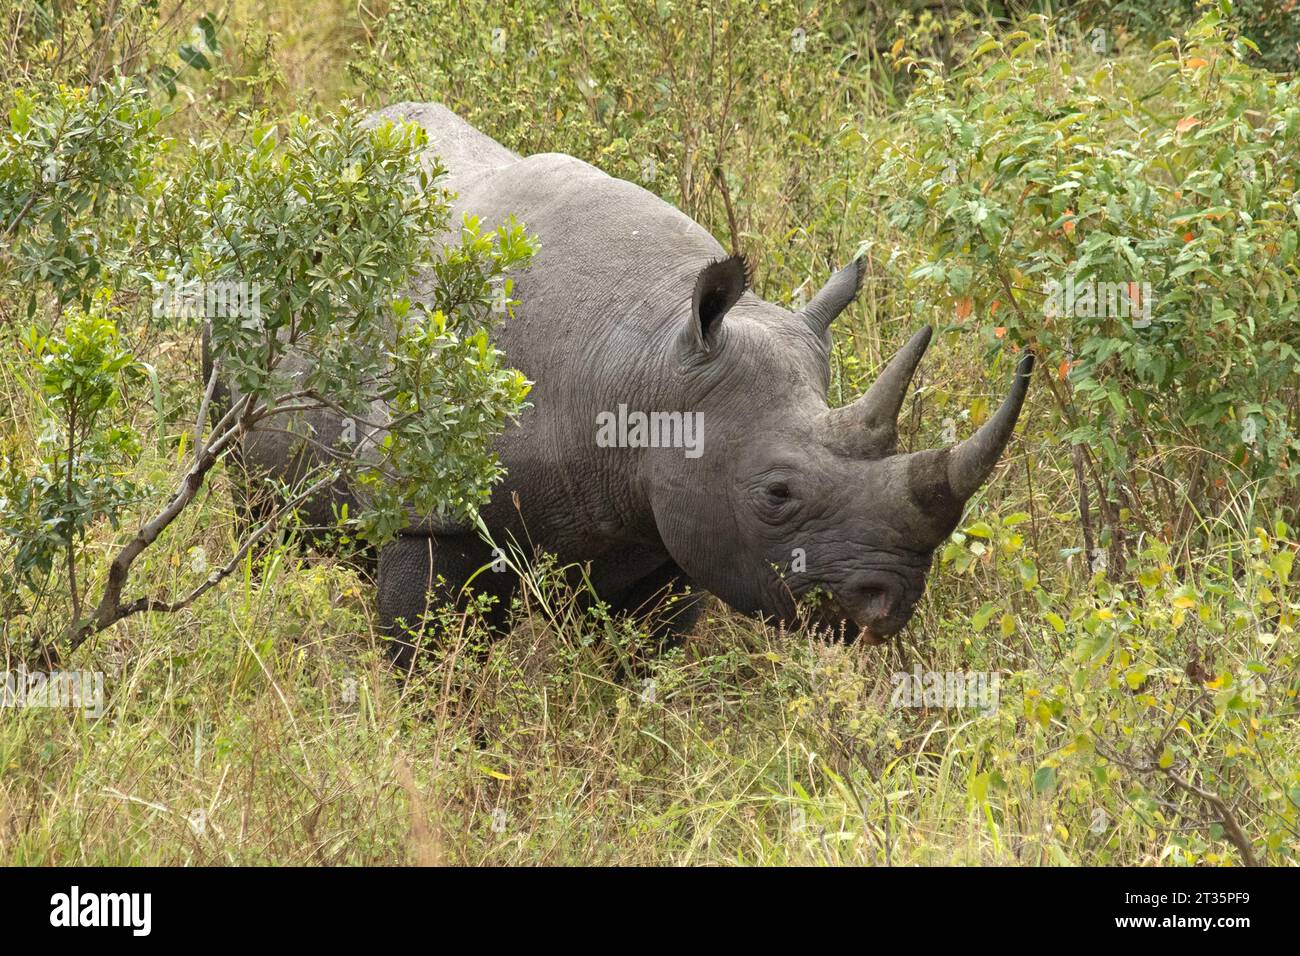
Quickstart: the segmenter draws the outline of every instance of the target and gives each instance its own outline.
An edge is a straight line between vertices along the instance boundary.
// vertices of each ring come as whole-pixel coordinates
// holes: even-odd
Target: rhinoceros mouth
[[[888,638],[875,632],[870,624],[857,622],[852,612],[842,606],[839,602],[832,599],[828,601],[812,615],[808,623],[809,629],[819,638],[830,643],[840,643],[849,644],[862,641],[869,645],[874,646],[885,643]]]
[[[912,615],[915,601],[907,602],[905,612],[900,614],[894,607],[888,604],[888,599],[882,590],[867,603],[853,604],[840,599],[834,591],[823,591],[813,605],[805,606],[804,617],[807,628],[820,638],[828,642],[843,643],[863,642],[871,646],[885,644],[904,627]]]
[[[793,620],[806,632],[824,642],[850,644],[863,637],[871,644],[879,643],[857,619],[851,611],[842,604],[831,590],[820,586],[813,586],[793,595],[796,602]]]

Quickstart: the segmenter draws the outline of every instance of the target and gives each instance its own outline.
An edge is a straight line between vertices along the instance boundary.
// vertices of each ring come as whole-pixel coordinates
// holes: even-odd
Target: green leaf
[[[982,631],[986,628],[992,617],[1000,609],[997,604],[990,602],[986,602],[980,608],[971,618],[971,624],[975,631]]]
[[[1056,785],[1057,777],[1055,768],[1050,766],[1042,766],[1037,770],[1033,776],[1033,789],[1036,794],[1042,794],[1054,789]]]

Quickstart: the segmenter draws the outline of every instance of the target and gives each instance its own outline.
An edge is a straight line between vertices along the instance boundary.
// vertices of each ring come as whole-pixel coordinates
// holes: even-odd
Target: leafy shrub
[[[74,300],[87,308],[97,285],[128,267],[130,242],[154,172],[160,140],[156,130],[161,114],[143,85],[125,78],[89,88],[61,87],[46,96],[16,90],[7,128],[0,137],[0,232],[7,248],[0,255],[0,281],[8,294],[23,296],[29,317],[34,316],[41,291],[52,290],[55,306]]]
[[[152,183],[141,226],[131,226],[136,272],[152,271],[158,281],[154,318],[197,334],[195,318],[209,319],[215,367],[192,434],[176,453],[193,452],[176,489],[115,553],[94,614],[82,617],[77,545],[97,519],[123,520],[129,496],[112,477],[130,453],[131,434],[102,424],[99,413],[121,398],[114,375],[135,364],[103,310],[70,313],[60,337],[33,329],[28,338],[29,361],[42,363],[44,388],[50,399],[51,452],[24,456],[17,447],[7,458],[0,524],[17,545],[5,583],[12,601],[22,586],[41,594],[57,553],[66,553],[66,584],[71,598],[70,647],[131,613],[181,610],[233,571],[252,546],[314,494],[342,479],[368,490],[368,509],[357,519],[362,534],[375,543],[393,535],[415,515],[440,514],[470,521],[502,472],[488,446],[526,396],[528,384],[489,343],[489,330],[510,308],[508,272],[532,254],[522,226],[512,221],[489,233],[469,217],[447,241],[447,196],[433,183],[441,170],[422,165],[425,134],[416,127],[363,126],[351,112],[328,124],[296,116],[281,147],[276,125],[258,125],[246,144],[223,142],[193,146],[188,163],[174,176],[163,175],[138,148],[119,153],[100,140],[118,142],[119,130],[109,122],[77,130],[84,156],[108,156],[90,169],[114,171],[113,184],[129,179]],[[126,597],[129,569],[194,499],[210,472],[258,422],[275,412],[330,408],[359,422],[354,443],[335,450],[283,494],[279,510],[240,542],[231,558],[184,595]],[[48,137],[11,138],[11,163],[28,166],[51,148]],[[76,206],[92,187],[70,196],[28,203],[57,224],[59,203]],[[193,288],[231,290],[231,302],[188,301]],[[218,376],[238,389],[232,408],[214,401]],[[19,134],[32,123],[30,105],[19,115]],[[182,304],[182,316],[168,316],[172,299]],[[33,247],[33,264],[50,258]],[[34,183],[30,196],[46,197]]]
[[[193,0],[94,0],[73,4],[48,3],[37,0],[0,0],[0,30],[7,39],[6,58],[0,62],[0,104],[16,89],[52,90],[59,84],[92,88],[116,76],[163,81],[175,77],[180,63],[203,64],[204,37],[213,38],[216,28],[211,16],[200,15]],[[178,42],[178,35],[191,34],[186,40]]]
[[[1263,498],[1292,507],[1300,463],[1300,327],[1294,258],[1300,229],[1300,207],[1295,204],[1300,127],[1295,85],[1243,64],[1244,47],[1213,11],[1190,33],[1188,46],[1159,46],[1154,64],[1142,59],[1096,60],[1086,46],[1069,49],[1043,20],[1005,36],[986,36],[950,75],[936,64],[899,59],[921,77],[898,131],[869,142],[876,172],[857,200],[862,216],[882,203],[892,228],[922,238],[924,253],[898,256],[890,267],[904,269],[919,315],[946,302],[952,326],[976,335],[991,356],[1013,343],[1046,356],[1044,379],[1065,423],[1067,439],[1086,454],[1103,503],[1116,500],[1146,529],[1174,520],[1185,503],[1168,492],[1173,481],[1197,507],[1210,508],[1240,482],[1264,482]],[[1049,284],[1097,293],[1093,303],[1070,302]]]
[[[24,611],[20,598],[22,591],[42,594],[57,557],[64,557],[72,622],[79,618],[82,587],[78,577],[83,539],[96,521],[106,519],[117,529],[124,512],[138,501],[140,490],[131,477],[129,465],[140,450],[139,435],[124,425],[123,400],[125,382],[130,373],[141,374],[133,354],[124,346],[108,307],[108,295],[100,294],[88,312],[74,307],[65,318],[61,332],[47,337],[32,329],[23,342],[33,363],[38,363],[40,394],[46,406],[47,428],[41,432],[35,454],[30,462],[14,446],[0,458],[0,534],[8,539],[0,548],[6,566],[0,568],[0,595],[12,616]]]
[[[1057,665],[1044,667],[1036,651],[1006,677],[1003,696],[1008,699],[987,731],[994,737],[1013,734],[1043,756],[1029,766],[995,746],[980,749],[969,788],[972,799],[998,829],[1026,794],[1056,802],[1064,838],[1080,846],[1089,842],[1089,831],[1105,837],[1122,817],[1137,813],[1147,826],[1171,828],[1160,858],[1183,864],[1225,862],[1223,843],[1232,844],[1237,860],[1281,862],[1294,860],[1296,827],[1300,817],[1300,775],[1292,762],[1291,717],[1300,688],[1300,661],[1294,648],[1300,612],[1293,579],[1297,547],[1286,524],[1255,528],[1240,555],[1221,551],[1214,561],[1184,567],[1171,547],[1154,539],[1132,556],[1121,583],[1099,572],[1079,587],[1060,574],[1040,574],[1041,559],[1021,532],[1031,516],[1022,513],[973,522],[956,533],[941,558],[949,572],[985,579],[984,593],[997,594],[970,617],[971,630],[1004,642],[1022,636],[1030,648],[1051,648]]]
[[[383,539],[405,522],[403,500],[416,512],[470,516],[502,474],[485,450],[528,391],[523,376],[502,366],[500,353],[489,345],[488,332],[508,306],[509,271],[527,261],[532,247],[514,220],[489,233],[471,218],[443,244],[432,241],[448,228],[448,199],[435,182],[442,168],[420,166],[427,139],[422,129],[385,123],[368,130],[347,113],[334,124],[316,124],[303,114],[291,120],[282,146],[275,125],[257,126],[246,145],[215,141],[199,147],[187,172],[159,197],[154,217],[160,253],[166,253],[163,289],[233,286],[251,290],[260,304],[256,318],[234,309],[209,317],[212,353],[251,407],[325,400],[360,423],[375,420],[374,402],[385,400],[390,417],[378,442],[383,455],[357,478],[372,489],[376,504],[360,519]],[[413,300],[413,284],[426,294]]]
[[[1269,69],[1293,72],[1300,64],[1300,33],[1296,28],[1297,6],[1292,0],[1083,0],[1066,12],[1076,17],[1090,29],[1125,30],[1151,43],[1163,41],[1173,32],[1180,33],[1197,22],[1201,8],[1213,5],[1253,41],[1251,49]]]

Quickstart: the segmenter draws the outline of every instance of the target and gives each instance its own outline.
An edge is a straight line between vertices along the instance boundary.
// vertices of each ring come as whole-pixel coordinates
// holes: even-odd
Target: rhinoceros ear
[[[685,336],[690,347],[708,352],[716,347],[723,320],[727,313],[735,304],[750,284],[750,267],[744,256],[736,255],[709,264],[702,270],[697,278],[692,298],[692,315]]]

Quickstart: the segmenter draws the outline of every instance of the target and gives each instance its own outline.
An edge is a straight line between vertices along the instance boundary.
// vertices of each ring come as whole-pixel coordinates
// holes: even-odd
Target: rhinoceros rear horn
[[[751,275],[749,262],[740,254],[709,263],[698,275],[692,297],[692,315],[689,327],[685,330],[688,343],[695,348],[710,352],[716,344],[723,319],[750,285]]]
[[[851,404],[831,411],[831,426],[836,437],[835,445],[847,452],[867,457],[882,457],[893,453],[897,443],[897,419],[916,369],[932,338],[932,326],[925,325],[897,352],[866,393]]]
[[[971,496],[990,474],[1009,441],[1023,404],[1034,363],[1033,355],[1028,353],[1019,362],[1011,392],[991,418],[986,421],[976,433],[951,450],[948,457],[947,474],[949,486],[955,498],[963,501]]]
[[[858,258],[834,274],[824,287],[816,294],[801,314],[810,327],[819,335],[823,334],[835,319],[855,298],[859,291],[866,272],[865,258]]]

